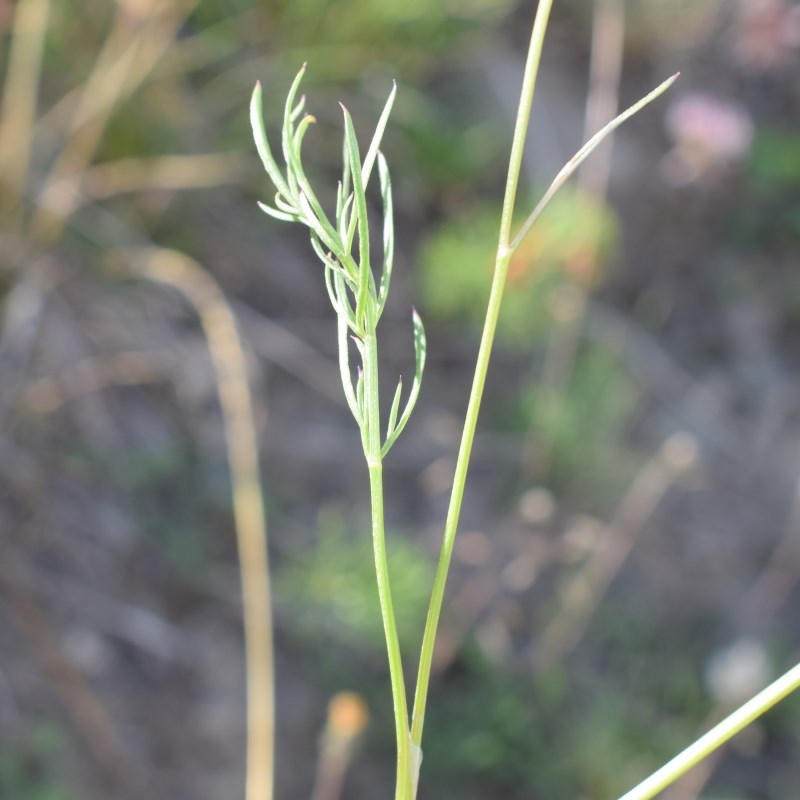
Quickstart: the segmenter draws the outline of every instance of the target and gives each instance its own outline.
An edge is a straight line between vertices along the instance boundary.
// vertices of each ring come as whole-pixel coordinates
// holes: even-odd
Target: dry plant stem
[[[510,246],[511,228],[524,147],[546,28],[553,0],[540,0],[537,8],[524,75],[512,145],[501,220],[500,234],[490,295],[456,466],[451,497],[445,526],[445,530],[423,637],[412,719],[411,737],[415,748],[421,748],[425,713],[435,641],[460,512],[473,442],[504,288],[513,246]]]
[[[130,158],[93,165],[85,172],[80,182],[87,197],[95,201],[119,194],[143,191],[172,191],[205,188],[226,184],[240,183],[247,175],[247,161],[240,153],[213,153],[215,154],[162,156],[153,158]]]
[[[83,359],[50,375],[41,376],[32,381],[22,393],[19,403],[24,410],[38,413],[51,413],[63,405],[80,397],[112,387],[140,385],[165,382],[169,379],[171,360],[169,354],[147,351],[121,351],[110,356],[92,357]]]
[[[35,120],[39,78],[50,4],[49,0],[19,0],[14,13],[13,32],[0,116],[0,171],[3,175],[4,188],[15,203],[24,193],[29,167],[33,128]],[[18,206],[12,212],[17,218],[21,210]]]
[[[596,0],[593,24],[589,85],[583,139],[588,140],[592,134],[617,115],[619,103],[619,88],[622,70],[625,23],[624,0]],[[614,139],[612,134],[598,150],[594,159],[583,164],[579,170],[578,181],[580,188],[601,199],[607,195]]]
[[[47,178],[38,201],[39,208],[30,225],[34,235],[45,242],[58,240],[66,221],[79,205],[79,194],[68,179],[80,174],[89,166],[117,104],[132,93],[150,73],[167,50],[179,28],[196,4],[198,0],[184,0],[157,14],[153,14],[139,23],[135,35],[131,35],[129,13],[121,5],[90,75],[84,84],[66,134],[66,142]]]
[[[775,705],[800,687],[800,664],[798,664],[734,712],[644,781],[620,798],[620,800],[650,800],[672,784],[694,766],[723,745],[731,738]]]
[[[584,140],[588,140],[591,135],[616,116],[619,104],[619,88],[621,77],[624,45],[625,13],[623,0],[596,0],[593,22],[589,85],[584,128]],[[552,338],[546,357],[540,387],[557,396],[564,393],[568,385],[584,324],[588,303],[588,293],[584,287],[575,285],[575,303],[568,316]],[[606,201],[613,149],[614,137],[612,133],[598,149],[594,158],[583,162],[578,170],[577,181],[580,188],[602,202]],[[543,459],[546,463],[549,457],[545,454]],[[526,453],[533,448],[528,445]],[[595,277],[590,274],[589,282]]]
[[[206,270],[187,256],[175,251],[154,248],[126,251],[127,260],[140,272],[151,279],[174,286],[190,301],[198,313],[206,336],[214,367],[222,410],[231,475],[234,513],[241,570],[246,657],[248,734],[246,800],[270,800],[273,796],[274,762],[274,663],[272,633],[272,621],[266,529],[252,400],[248,383],[244,349],[233,314],[221,290]]]

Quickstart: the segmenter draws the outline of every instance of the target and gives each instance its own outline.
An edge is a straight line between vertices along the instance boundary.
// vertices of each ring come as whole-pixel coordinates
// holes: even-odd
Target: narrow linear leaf
[[[378,151],[378,166],[383,207],[384,220],[383,225],[383,261],[380,285],[378,293],[378,310],[377,315],[379,319],[383,311],[388,294],[393,267],[394,253],[393,199],[389,169],[383,154]]]
[[[280,221],[295,222],[300,221],[298,216],[275,209],[264,203],[257,201],[259,208],[268,215]]]
[[[361,422],[362,436],[364,439],[368,438],[369,420],[369,416],[366,412],[365,403],[365,388],[364,371],[359,365],[356,386],[356,400],[361,416],[362,424]]]
[[[342,267],[329,251],[325,249],[315,233],[311,231],[310,239],[313,250],[326,267],[335,272],[340,272],[344,274]]]
[[[299,100],[297,104],[291,113],[290,117],[290,121],[293,122],[300,116],[304,109],[306,100],[306,96],[302,95]]]
[[[348,294],[347,285],[343,276],[339,271],[334,274],[334,284],[337,300],[335,307],[339,312],[344,314],[349,329],[358,336],[363,335],[363,330],[359,324],[354,310],[349,299]]]
[[[338,221],[340,238],[342,239],[343,245],[345,252],[351,252],[352,242],[351,235],[348,229],[348,215],[352,208],[353,196],[351,193],[344,203]]]
[[[341,180],[337,183],[336,202],[336,214],[337,224],[339,228],[340,237],[344,240],[346,238],[342,235],[341,226],[341,220],[344,202],[344,198],[342,182]]]
[[[412,313],[414,336],[415,357],[416,363],[414,380],[412,384],[407,402],[402,414],[392,434],[388,436],[382,448],[382,455],[386,454],[405,427],[417,401],[421,387],[422,377],[426,361],[426,354],[427,346],[424,328],[422,321],[415,308]]]
[[[351,172],[353,182],[354,208],[358,226],[359,246],[359,262],[361,281],[366,284],[367,276],[370,271],[369,254],[369,233],[366,200],[361,170],[353,168]],[[345,130],[345,139],[347,146],[351,165],[356,165],[361,163],[358,144],[351,116],[345,107],[340,104],[343,110]]]
[[[250,110],[250,119],[254,140],[260,157],[266,171],[278,191],[288,199],[292,198],[289,188],[274,159],[269,145],[263,118],[263,104],[261,83],[257,82],[251,97]]]
[[[363,186],[367,187],[371,173],[388,121],[395,99],[397,91],[397,86],[396,81],[393,81],[393,86],[383,110],[379,118],[374,134],[363,163],[361,174]]]
[[[676,81],[681,73],[676,73],[618,116],[585,143],[560,171],[540,201],[531,213],[510,245],[510,249],[513,253],[523,240],[536,220],[562,185],[567,181],[585,159],[612,133],[624,122],[662,94]]]
[[[340,260],[342,260],[344,250],[338,233],[329,220],[305,174],[299,150],[292,151],[287,162],[290,175],[293,175],[299,187],[299,201],[302,205],[303,197],[311,210],[311,215],[316,221],[317,225],[325,231],[327,239],[333,244],[328,244],[325,238],[321,237]]]
[[[297,126],[295,131],[292,136],[292,146],[295,153],[299,154],[303,139],[310,125],[316,123],[316,118],[310,114],[306,114]]]
[[[343,198],[347,198],[351,193],[351,163],[346,138],[343,138],[342,149],[343,150],[342,157],[343,166],[342,181],[342,192]]]
[[[337,313],[337,329],[340,375],[347,403],[359,427],[363,424],[362,404],[358,398],[358,392],[354,390],[349,358],[348,328],[345,315]]]
[[[287,202],[281,197],[280,193],[276,193],[274,201],[275,206],[278,210],[288,214],[294,215],[299,220],[301,216],[295,206]]]
[[[395,428],[402,390],[402,377],[400,375],[388,418],[386,439],[387,443],[392,438]],[[385,454],[382,449],[382,455],[386,455]]]
[[[282,146],[285,162],[289,165],[293,141],[293,112],[295,104],[295,98],[301,81],[306,71],[307,64],[304,63],[297,74],[288,92],[284,112],[282,131]]]
[[[305,223],[311,228],[321,241],[335,256],[341,260],[343,253],[337,232],[331,228],[327,220],[320,220],[315,213],[304,192],[302,190],[298,196],[300,208],[303,213]]]
[[[332,306],[338,317],[338,299],[335,292],[333,281],[333,277],[335,273],[334,269],[330,264],[326,264],[326,268],[324,271],[324,277],[326,289]],[[312,247],[313,245],[314,237],[312,233]],[[318,239],[316,244],[319,244]]]

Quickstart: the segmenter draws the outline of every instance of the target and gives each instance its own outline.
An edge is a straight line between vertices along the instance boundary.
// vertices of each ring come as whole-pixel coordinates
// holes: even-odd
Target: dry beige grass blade
[[[618,114],[619,108],[619,89],[622,71],[625,27],[625,11],[624,0],[597,0],[594,13],[590,71],[590,84],[586,107],[584,141],[588,139]],[[614,135],[612,134],[594,151],[594,157],[581,164],[577,178],[579,186],[601,200],[606,199],[612,156]]]
[[[33,127],[35,122],[38,88],[50,0],[19,0],[14,13],[11,44],[0,115],[0,173],[13,215],[18,218],[21,211],[18,200],[24,193],[29,168]]]
[[[228,183],[238,183],[243,179],[249,159],[238,153],[209,154],[178,156],[174,155],[151,158],[133,158],[95,165],[84,173],[82,187],[86,195],[95,201],[119,194],[150,190],[179,190],[208,188]]]
[[[115,108],[139,86],[166,52],[182,24],[199,0],[185,0],[179,3],[149,3],[151,11],[130,1],[119,8],[111,29],[79,96],[66,135],[66,141],[42,189],[38,202],[39,207],[31,226],[34,235],[47,243],[54,241],[60,236],[65,222],[79,203],[79,196],[64,179],[82,173],[90,164]],[[134,10],[139,12],[140,19],[136,20]]]
[[[274,753],[274,669],[272,635],[272,620],[265,518],[252,399],[247,378],[245,354],[234,316],[219,286],[205,269],[193,259],[177,251],[153,247],[128,249],[117,252],[138,275],[177,288],[196,309],[206,336],[214,365],[225,430],[233,493],[233,504],[241,571],[246,650],[248,729],[247,770],[247,800],[271,800],[273,793]]]
[[[57,208],[74,213],[89,202],[102,200],[121,194],[145,191],[178,191],[209,188],[225,184],[240,183],[246,175],[247,158],[237,153],[195,155],[174,155],[150,158],[129,158],[93,165],[81,172],[50,183],[49,193],[51,208]]]
[[[65,404],[88,394],[112,387],[135,386],[165,382],[169,380],[171,364],[167,354],[144,351],[122,351],[109,356],[85,358],[53,374],[37,378],[24,390],[18,404],[27,412],[42,414],[52,413]]]
[[[589,88],[586,104],[583,139],[587,141],[610,120],[614,119],[619,110],[619,90],[622,71],[625,27],[625,8],[623,0],[596,0],[593,20]],[[583,331],[588,307],[588,289],[575,284],[565,291],[566,302],[548,346],[540,385],[555,394],[564,394],[568,389]],[[606,203],[612,158],[614,135],[612,132],[595,151],[592,158],[582,162],[576,175],[579,189],[588,192],[601,203]],[[523,450],[523,467],[530,473],[533,469],[533,440],[529,434]],[[551,453],[543,452],[536,457],[537,466],[547,465]],[[587,283],[591,285],[595,275],[589,275]]]

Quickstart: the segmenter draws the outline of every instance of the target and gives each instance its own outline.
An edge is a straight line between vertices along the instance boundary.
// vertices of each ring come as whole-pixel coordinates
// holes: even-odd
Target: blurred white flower
[[[706,666],[705,677],[708,688],[717,703],[726,708],[733,708],[748,700],[770,682],[772,670],[768,655],[762,644],[753,638],[741,637],[726,647],[716,652],[711,658]]]

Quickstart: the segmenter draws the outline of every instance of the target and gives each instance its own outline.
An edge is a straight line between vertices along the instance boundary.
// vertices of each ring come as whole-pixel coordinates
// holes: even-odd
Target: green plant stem
[[[411,784],[408,709],[399,641],[390,588],[384,524],[383,481],[378,374],[378,348],[374,326],[367,323],[367,329],[371,331],[363,337],[364,357],[365,404],[367,415],[366,435],[364,439],[364,447],[369,474],[371,498],[371,520],[377,584],[388,655],[393,702],[397,747],[397,771],[395,800],[411,800]]]
[[[649,800],[672,784],[692,768],[759,717],[800,687],[800,665],[799,663],[718,724],[636,787],[620,798],[620,800]]]
[[[644,781],[620,798],[620,800],[649,800],[673,783],[690,769],[712,753],[760,716],[800,687],[800,663],[787,672],[734,712]]]
[[[489,301],[459,450],[441,550],[436,572],[423,638],[412,719],[411,738],[414,746],[421,747],[427,697],[436,635],[463,497],[471,452],[496,328],[512,250],[510,246],[511,228],[525,141],[546,28],[553,0],[540,0],[534,22],[526,65],[512,144],[501,222],[499,240]]]

